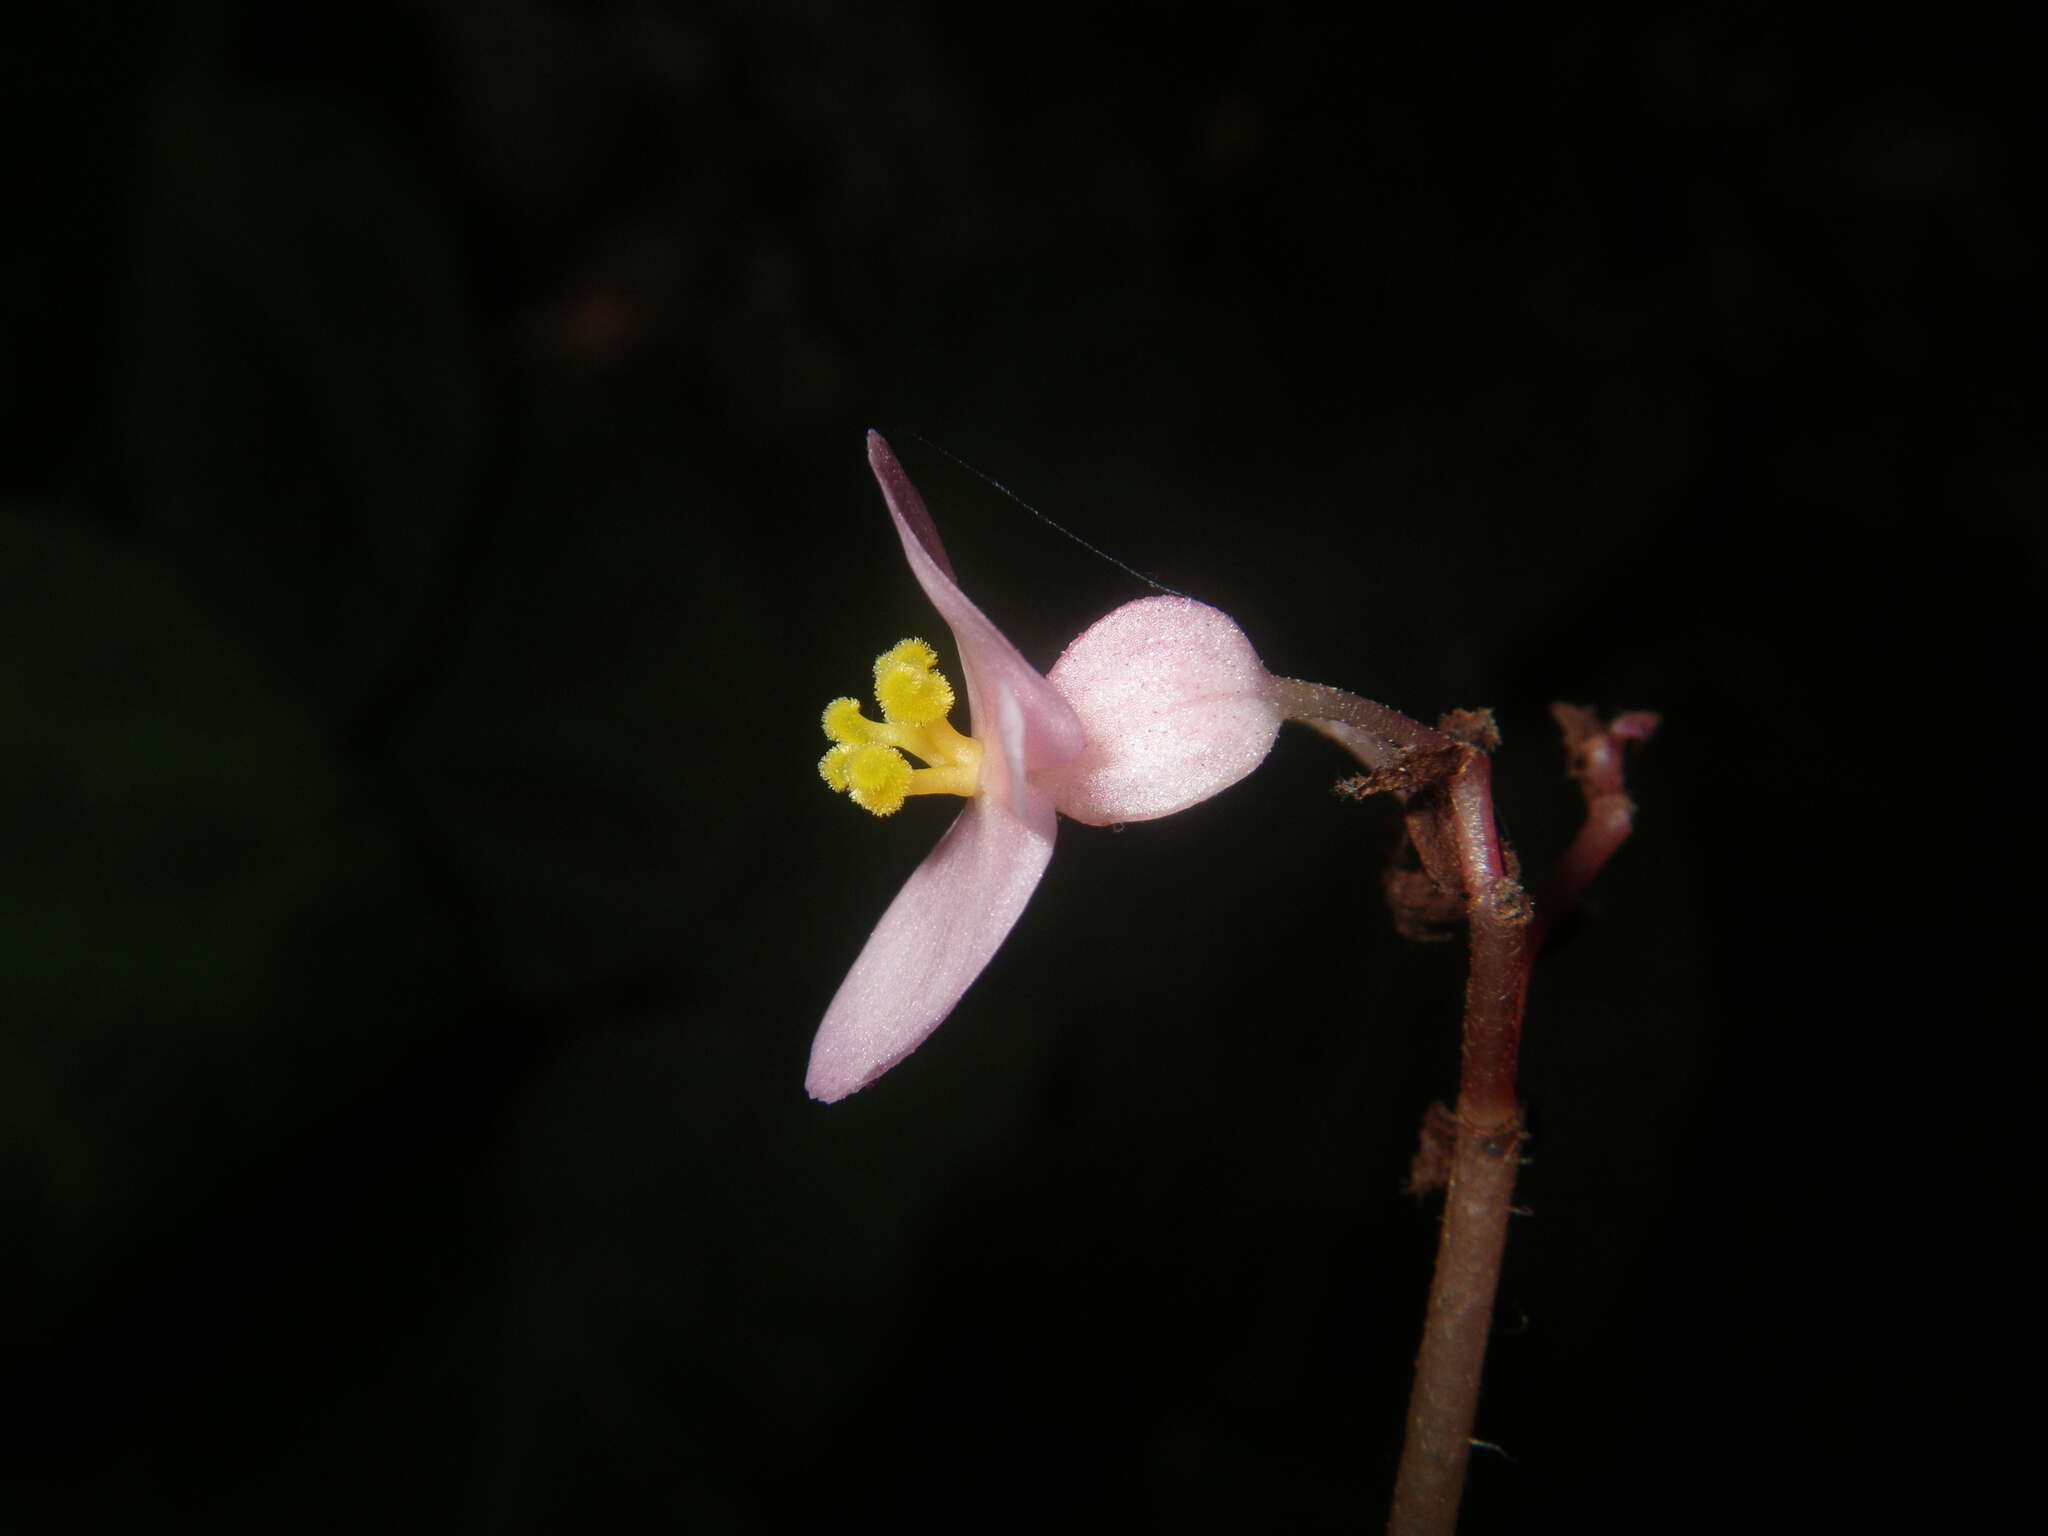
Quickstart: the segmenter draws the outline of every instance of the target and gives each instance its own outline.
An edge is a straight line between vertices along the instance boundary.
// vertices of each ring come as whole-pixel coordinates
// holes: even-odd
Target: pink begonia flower
[[[879,658],[874,672],[883,721],[868,720],[851,698],[835,701],[824,714],[833,746],[820,766],[827,783],[877,814],[892,814],[908,795],[962,793],[967,806],[886,911],[826,1012],[813,1044],[805,1086],[813,1098],[830,1103],[859,1090],[907,1056],[944,1020],[1008,935],[1043,875],[1053,847],[1058,812],[1094,826],[1152,819],[1190,807],[1236,782],[1264,760],[1277,734],[1282,710],[1268,695],[1268,674],[1236,624],[1215,608],[1176,595],[1141,599],[1114,610],[1071,643],[1048,676],[1040,674],[960,589],[926,507],[881,435],[870,432],[867,450],[913,575],[954,635],[975,735],[961,736],[946,720],[954,699],[929,646],[906,640]],[[930,765],[912,769],[905,751]]]

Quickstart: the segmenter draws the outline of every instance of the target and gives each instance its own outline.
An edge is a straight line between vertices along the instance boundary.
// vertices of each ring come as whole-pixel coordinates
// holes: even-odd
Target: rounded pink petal
[[[974,735],[1001,748],[983,760],[983,793],[1009,799],[1014,810],[1023,815],[1022,785],[1027,772],[1071,760],[1082,748],[1083,728],[1068,703],[961,590],[925,505],[880,433],[868,433],[869,463],[886,500],[912,573],[953,634],[960,659]]]
[[[1081,822],[1099,825],[1150,819],[1181,811],[1225,789],[1253,770],[1269,752],[1281,722],[1281,710],[1266,694],[1267,672],[1240,628],[1223,612],[1185,597],[1163,596],[1133,601],[1107,615],[1073,642],[1048,674],[1050,682],[1066,697],[1083,724],[1087,744],[1073,760],[1034,775],[1059,811]]]
[[[808,1093],[830,1103],[861,1089],[913,1051],[945,1019],[1000,946],[1028,902],[1050,860],[1057,821],[1051,803],[1036,786],[1024,785],[1025,814],[1014,813],[1007,798],[976,796],[896,896],[839,989],[814,1038],[806,1081]]]

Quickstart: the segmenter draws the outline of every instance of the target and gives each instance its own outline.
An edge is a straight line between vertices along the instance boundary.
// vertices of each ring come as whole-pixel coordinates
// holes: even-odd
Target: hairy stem
[[[1469,954],[1454,1140],[1437,1254],[1388,1528],[1399,1536],[1447,1536],[1454,1531],[1469,1455],[1522,1138],[1522,1124],[1516,1086],[1520,1034],[1532,958],[1531,903],[1507,869],[1492,808],[1490,763],[1476,748],[1465,747],[1444,794],[1464,888]]]
[[[1521,1027],[1534,951],[1530,931],[1533,908],[1521,885],[1508,875],[1493,814],[1490,763],[1478,751],[1468,748],[1449,786],[1452,825],[1464,887],[1469,949],[1457,1119],[1487,1132],[1518,1116],[1516,1085]]]
[[[1408,1411],[1403,1449],[1388,1528],[1399,1536],[1445,1536],[1454,1531],[1470,1452],[1487,1341],[1504,1250],[1522,1134],[1519,1114],[1503,1125],[1484,1131],[1459,1117],[1434,1270]]]
[[[1650,737],[1658,718],[1636,712],[1604,726],[1592,711],[1553,705],[1586,805],[1585,823],[1547,882],[1540,913],[1514,877],[1495,819],[1487,751],[1496,738],[1485,715],[1447,715],[1440,732],[1340,689],[1275,679],[1272,694],[1290,716],[1347,747],[1371,772],[1353,793],[1395,792],[1404,806],[1410,840],[1439,885],[1459,885],[1469,944],[1458,1102],[1453,1116],[1443,1218],[1389,1524],[1394,1536],[1453,1536],[1462,1493],[1524,1130],[1516,1085],[1521,1027],[1533,962],[1550,918],[1571,904],[1631,831],[1633,810],[1621,781],[1624,748]]]
[[[1333,687],[1277,677],[1268,679],[1267,692],[1289,719],[1308,726],[1345,747],[1368,768],[1377,771],[1389,769],[1408,756],[1442,751],[1455,745],[1450,738],[1389,707]]]

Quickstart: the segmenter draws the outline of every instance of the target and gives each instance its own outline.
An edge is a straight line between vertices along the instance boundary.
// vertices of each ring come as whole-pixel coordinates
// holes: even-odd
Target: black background
[[[947,818],[931,803],[876,823],[819,786],[817,711],[898,636],[933,629],[866,474],[862,430],[891,432],[977,600],[1040,662],[1138,587],[915,439],[942,442],[1118,557],[1235,615],[1271,666],[1416,712],[1495,706],[1502,809],[1532,867],[1560,848],[1575,818],[1545,706],[1554,697],[1665,713],[1635,776],[1641,830],[1537,978],[1523,1076],[1535,1129],[1478,1431],[1469,1531],[1707,1529],[1768,1519],[1934,1525],[2013,1466],[2027,1422],[1987,1389],[2038,1366],[2041,1034],[2031,934],[2044,820],[2021,739],[2040,685],[2039,206],[2013,111],[2028,63],[2012,34],[1700,6],[1573,22],[1522,8],[601,6],[447,0],[413,7],[44,7],[9,38],[0,538],[0,1120],[7,1259],[0,1350],[9,1530],[815,1530],[857,1521],[992,1532],[1371,1528],[1385,1509],[1434,1221],[1400,1189],[1423,1107],[1453,1089],[1459,955],[1396,940],[1376,893],[1388,813],[1329,795],[1342,759],[1292,731],[1243,785],[1181,816],[1116,832],[1069,827],[1035,905],[945,1029],[879,1085],[827,1109],[799,1089],[810,1030],[872,921]]]

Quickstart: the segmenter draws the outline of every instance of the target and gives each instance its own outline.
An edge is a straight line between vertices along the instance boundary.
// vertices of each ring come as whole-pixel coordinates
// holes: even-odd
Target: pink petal
[[[1052,805],[1035,786],[1025,785],[1026,814],[1014,815],[1008,801],[979,796],[971,800],[938,845],[910,877],[873,932],[828,1009],[812,1047],[805,1087],[813,1098],[832,1103],[867,1085],[914,1050],[949,1014],[1015,924],[1045,870],[1053,848],[1056,818]]]
[[[1069,700],[1085,728],[1086,746],[1073,760],[1036,775],[1059,811],[1081,822],[1099,825],[1150,819],[1180,811],[1221,791],[1249,773],[1269,752],[1281,722],[1281,710],[1266,694],[1267,672],[1245,636],[1225,613],[1190,599],[1163,595],[1127,603],[1099,621],[1071,644],[1050,672],[1050,681]]]
[[[880,434],[869,431],[868,452],[871,468],[882,490],[914,576],[952,632],[958,649],[974,735],[1000,743],[1001,752],[991,752],[983,763],[983,795],[1007,798],[1015,814],[1025,816],[1024,784],[1026,773],[1070,760],[1083,748],[1083,726],[1066,701],[959,588],[936,530],[920,496]]]

